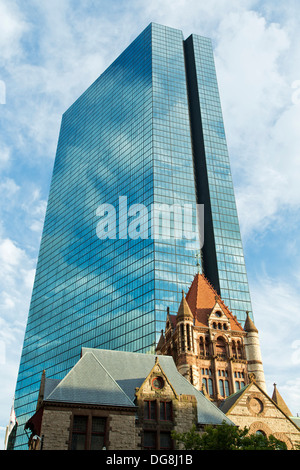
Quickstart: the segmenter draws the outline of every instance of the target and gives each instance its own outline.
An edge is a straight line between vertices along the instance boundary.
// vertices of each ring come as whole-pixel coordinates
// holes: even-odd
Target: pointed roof
[[[275,382],[274,384],[274,388],[273,392],[272,399],[277,405],[287,416],[291,417],[292,415],[291,411],[290,411],[285,402],[278,391]]]
[[[225,414],[232,419],[231,412],[236,405],[240,402],[240,399],[245,397],[248,392],[252,392],[255,388],[260,392],[261,392],[266,399],[271,403],[271,399],[265,391],[253,380],[248,384],[246,385],[238,391],[231,395],[227,398],[220,404],[219,409]],[[272,398],[273,403],[277,408],[289,421],[291,423],[299,430],[299,424],[297,424],[297,420],[293,417],[291,415],[287,414],[285,410],[280,407]],[[291,412],[287,409],[289,413]]]
[[[130,399],[105,368],[98,360],[92,352],[88,352],[82,357],[65,377],[59,383],[45,399],[46,402],[82,403],[131,407],[135,407],[134,403]]]
[[[247,316],[246,319],[244,326],[244,330],[247,332],[254,332],[258,333],[258,332],[257,328],[256,328],[254,323],[250,317],[249,314],[248,310],[246,313]]]
[[[184,319],[194,320],[194,317],[192,313],[188,303],[185,297],[184,292],[183,290],[182,292],[182,298],[177,315],[177,322]]]
[[[242,326],[224,303],[216,291],[203,274],[197,273],[187,294],[186,300],[195,319],[195,326],[208,326],[208,317],[217,302],[230,321],[230,326],[232,330],[244,331],[243,330]]]

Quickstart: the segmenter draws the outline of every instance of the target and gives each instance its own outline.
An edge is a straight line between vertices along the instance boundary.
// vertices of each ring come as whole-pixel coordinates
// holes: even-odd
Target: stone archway
[[[277,439],[285,443],[287,447],[288,451],[289,450],[293,449],[293,446],[290,440],[284,433],[276,432],[274,433],[264,422],[260,421],[255,421],[257,422],[252,423],[249,428],[249,433],[251,434],[255,434],[258,432],[265,434],[268,438],[271,434],[272,435]]]

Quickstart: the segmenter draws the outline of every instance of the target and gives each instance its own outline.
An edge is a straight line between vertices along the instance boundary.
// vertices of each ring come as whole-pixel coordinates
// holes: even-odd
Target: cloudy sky
[[[213,43],[226,132],[231,161],[256,326],[260,332],[260,340],[268,391],[271,396],[274,382],[294,415],[300,412],[300,308],[298,304],[298,293],[300,281],[300,250],[299,246],[300,220],[300,32],[299,24],[300,10],[299,0],[274,1],[236,0],[66,0],[0,0],[0,290],[0,449],[3,445],[5,427],[8,423],[18,369],[55,153],[62,114],[74,101],[151,21],[180,29],[186,38],[192,33],[210,37]]]

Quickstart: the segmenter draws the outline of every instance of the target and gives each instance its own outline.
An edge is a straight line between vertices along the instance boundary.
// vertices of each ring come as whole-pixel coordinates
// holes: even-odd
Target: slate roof
[[[290,418],[299,429],[300,429],[300,417],[296,417],[292,416]]]
[[[91,351],[83,356],[71,370],[48,395],[44,394],[44,402],[58,402],[82,404],[85,403],[99,405],[109,405],[118,406],[135,407],[135,405],[98,360]]]
[[[82,348],[82,354],[80,359],[67,375],[60,381],[46,378],[44,397],[44,402],[60,402],[67,403],[105,405],[135,407],[134,403],[136,387],[141,387],[155,364],[156,355],[89,348]],[[179,373],[171,356],[158,356],[160,366],[177,394],[195,395],[197,402],[198,422],[202,424],[220,424],[224,421],[234,426],[232,421]]]
[[[88,354],[93,354],[99,362],[123,391],[133,404],[135,397],[135,388],[141,386],[155,364],[156,355],[120,351],[86,348],[82,348],[82,359]],[[159,355],[158,359],[161,367],[178,396],[182,394],[193,395],[197,398],[198,422],[202,424],[220,424],[224,421],[232,425],[234,424],[231,420],[212,403],[198,390],[179,373],[171,356],[163,356]]]
[[[227,398],[221,403],[219,407],[222,412],[227,413],[231,408],[239,399],[243,394],[245,391],[251,384],[248,384],[240,389],[240,390],[234,393]]]

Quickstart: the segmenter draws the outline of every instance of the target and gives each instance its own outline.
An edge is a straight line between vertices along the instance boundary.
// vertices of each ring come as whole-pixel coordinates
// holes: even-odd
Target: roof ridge
[[[225,310],[228,317],[239,329],[243,330],[243,327],[236,317],[232,312],[218,293],[215,288],[206,276],[202,273],[197,273],[195,276],[193,281],[187,294],[187,299],[189,306],[191,301],[191,308],[194,317],[196,320],[197,316],[198,305],[201,305],[200,291],[202,289],[204,297],[209,293],[210,296],[214,295],[215,299],[215,303],[218,302],[221,308]],[[205,289],[209,289],[206,293]]]
[[[196,277],[197,279],[196,298],[196,307],[198,304],[198,297],[200,301],[200,295],[199,291],[198,286],[200,275],[200,273],[197,273]],[[204,274],[203,277],[205,280]]]
[[[51,392],[47,398],[44,399],[48,400],[51,396],[57,389],[62,383],[66,381],[68,377],[72,372],[78,365],[82,358],[80,358],[75,364],[68,372],[59,382],[54,388]]]
[[[135,406],[131,399],[128,396],[122,388],[116,381],[105,367],[99,360],[95,355],[93,352],[89,352],[84,354],[91,354],[98,363],[106,373],[112,380],[115,384],[120,390],[128,399],[132,404],[134,406]]]
[[[82,365],[83,360],[89,356],[93,358],[107,375],[113,383],[126,398],[130,403],[133,406],[135,406],[131,399],[130,399],[126,393],[121,387],[107,370],[104,366],[98,359],[92,351],[87,351],[89,352],[85,352],[79,360],[74,366],[66,375],[57,385],[46,399],[47,401],[52,399],[51,398],[51,397],[58,388],[61,388],[61,385],[67,380],[70,375],[70,374],[74,374],[74,370]]]

